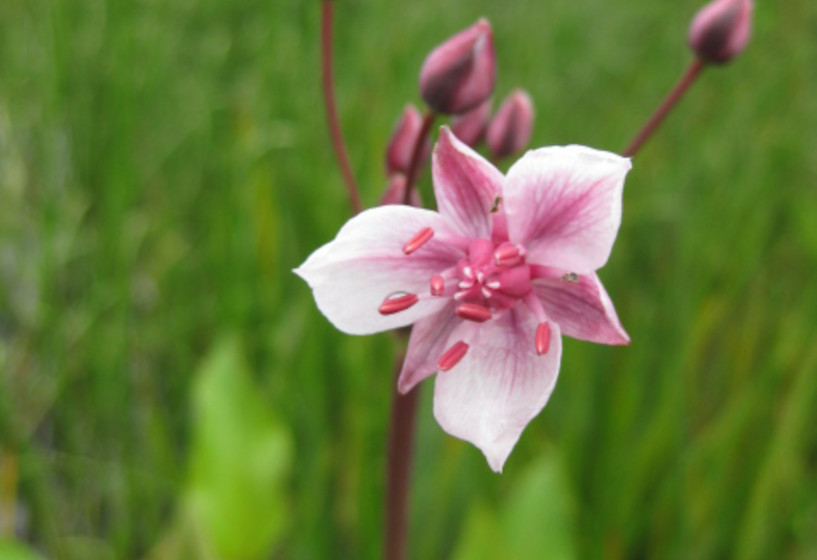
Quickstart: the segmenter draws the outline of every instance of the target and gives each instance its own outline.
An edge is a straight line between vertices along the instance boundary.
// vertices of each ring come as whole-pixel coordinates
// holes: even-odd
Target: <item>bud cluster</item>
[[[495,115],[491,116],[492,96],[496,80],[496,58],[493,45],[493,34],[489,23],[484,18],[471,27],[457,34],[433,50],[426,59],[420,73],[420,94],[430,108],[437,113],[452,115],[451,128],[456,136],[471,147],[476,147],[485,141],[492,158],[501,159],[523,149],[529,140],[533,123],[533,104],[528,94],[520,90],[513,91],[502,103]]]
[[[481,19],[472,26],[456,34],[432,50],[423,63],[419,77],[419,92],[428,109],[426,119],[441,115],[450,116],[450,129],[461,141],[475,149],[484,143],[491,158],[495,161],[522,151],[531,139],[534,117],[534,107],[530,96],[524,90],[514,90],[502,102],[496,112],[492,114],[493,95],[496,82],[496,60],[492,27],[487,20]],[[713,0],[697,13],[689,28],[688,43],[700,62],[711,64],[725,64],[742,52],[748,42],[751,24],[752,0]],[[419,167],[427,162],[430,151],[430,140],[426,137],[428,130],[420,111],[412,105],[407,105],[396,127],[386,150],[386,169],[388,188],[380,204],[404,203],[406,188],[410,190],[409,203],[419,205],[419,198],[407,181],[417,170],[410,169],[415,150],[419,150],[414,164]]]
[[[423,63],[419,78],[420,94],[429,109],[429,115],[447,115],[451,117],[450,126],[455,135],[467,145],[478,148],[484,141],[492,158],[497,160],[523,150],[529,141],[532,132],[534,113],[532,100],[526,92],[515,89],[502,103],[492,116],[493,94],[496,81],[496,58],[491,26],[487,20],[481,19],[472,26],[456,34],[431,51]],[[430,140],[423,137],[423,117],[416,107],[408,104],[396,125],[385,154],[385,168],[388,179],[388,188],[381,200],[381,204],[398,204],[403,202],[414,151],[422,143],[416,164],[420,166],[426,164],[430,150]],[[410,196],[411,205],[420,202],[413,190]]]

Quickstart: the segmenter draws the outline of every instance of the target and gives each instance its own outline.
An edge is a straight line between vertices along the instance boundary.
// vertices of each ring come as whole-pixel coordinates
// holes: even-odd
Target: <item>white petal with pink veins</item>
[[[472,238],[490,238],[492,215],[491,210],[497,197],[501,194],[503,175],[489,162],[457,138],[445,125],[441,130],[439,139],[433,151],[432,170],[435,194],[439,211],[453,223],[461,235]]]
[[[447,349],[448,340],[454,328],[463,322],[454,312],[458,302],[448,298],[448,304],[440,313],[421,319],[413,326],[402,370],[398,382],[398,389],[403,395],[411,390],[416,384],[438,371],[437,363],[439,359]]]
[[[548,351],[544,356],[537,355],[534,341],[538,323],[536,319],[524,306],[520,305],[481,325],[455,329],[449,338],[449,346],[459,340],[464,340],[470,347],[463,359],[449,371],[439,373],[435,379],[434,416],[446,432],[472,443],[482,450],[493,470],[501,472],[503,465],[527,424],[542,410],[551,395],[558,375],[561,355],[561,339],[558,324],[551,324],[551,338]]]
[[[549,318],[560,325],[563,334],[574,338],[602,344],[621,345],[629,344],[629,337],[621,325],[611,301],[599,278],[594,274],[576,276],[571,280],[564,280],[570,275],[565,270],[549,269],[552,273],[548,277],[535,279],[532,284],[535,293],[540,300]]]
[[[631,167],[630,160],[611,153],[580,146],[542,148],[530,151],[511,167],[505,181],[503,196],[510,240],[527,247],[527,263],[561,267],[579,273],[589,273],[601,268],[607,261],[621,221],[622,193],[625,175]]]
[[[445,234],[451,235],[452,229],[447,219],[435,212],[401,205],[393,205],[370,209],[356,216],[346,223],[334,240],[315,251],[295,272],[307,282],[312,289],[318,308],[337,328],[350,334],[367,334],[402,327],[439,311],[447,303],[445,298],[431,297],[429,293],[429,280],[432,275],[453,266],[462,255],[460,251],[440,240]],[[391,315],[381,315],[378,310],[384,299],[400,291],[420,295],[420,302],[405,310]],[[436,235],[409,256],[404,253],[403,246],[425,228],[432,228]]]

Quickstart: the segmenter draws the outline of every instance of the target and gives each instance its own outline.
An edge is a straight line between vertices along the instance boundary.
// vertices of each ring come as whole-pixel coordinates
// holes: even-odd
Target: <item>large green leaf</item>
[[[285,486],[292,459],[292,444],[290,434],[271,412],[270,405],[254,385],[242,356],[237,338],[225,338],[217,344],[200,369],[193,392],[194,414],[194,432],[189,483],[185,508],[205,546],[219,557],[234,559],[248,559],[266,557],[285,527],[287,518]]]

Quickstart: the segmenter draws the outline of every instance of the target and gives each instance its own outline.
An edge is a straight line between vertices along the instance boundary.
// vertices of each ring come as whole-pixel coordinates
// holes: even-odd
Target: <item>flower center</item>
[[[525,252],[523,247],[505,241],[497,243],[486,239],[471,241],[467,251],[467,257],[458,262],[452,284],[457,285],[453,297],[461,303],[456,313],[463,318],[480,322],[491,318],[492,312],[510,308],[531,292],[530,269],[525,263]]]
[[[495,313],[513,308],[521,299],[540,320],[537,329],[532,337],[536,353],[543,356],[550,349],[551,329],[541,303],[532,292],[531,277],[531,267],[526,264],[524,247],[505,240],[499,235],[499,239],[449,240],[465,251],[465,258],[460,259],[454,267],[432,275],[429,280],[429,297],[452,297],[457,303],[455,311],[460,318],[480,323],[493,319]],[[387,297],[378,310],[383,316],[401,312],[418,303],[420,295],[404,292],[395,292]],[[465,355],[470,347],[464,341],[458,341],[439,358],[438,366],[443,372],[453,368]],[[435,232],[430,228],[423,228],[402,247],[406,257],[419,250],[434,237]]]

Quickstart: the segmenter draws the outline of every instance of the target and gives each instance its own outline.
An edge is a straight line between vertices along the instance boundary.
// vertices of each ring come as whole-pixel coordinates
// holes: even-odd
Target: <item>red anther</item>
[[[423,228],[409,241],[403,246],[403,251],[407,256],[421,247],[431,239],[434,235],[433,229],[429,228]]]
[[[497,266],[509,266],[515,264],[519,261],[520,253],[519,247],[512,245],[506,245],[504,246],[499,246],[494,253],[494,259]]]
[[[469,348],[468,344],[462,341],[458,341],[444,353],[437,363],[437,367],[443,372],[448,371],[460,362],[467,352]]]
[[[535,336],[535,346],[538,355],[545,355],[549,350],[551,335],[551,330],[549,325],[547,322],[543,322],[538,325]]]
[[[463,319],[470,320],[476,322],[484,322],[492,318],[491,311],[487,308],[477,304],[465,303],[458,306],[456,310],[456,314]]]
[[[378,310],[381,315],[389,315],[400,312],[409,308],[416,304],[420,300],[416,294],[406,294],[400,296],[388,297],[383,301]]]
[[[436,296],[442,296],[444,292],[445,284],[444,278],[440,275],[433,275],[430,280],[430,289],[431,295]]]

